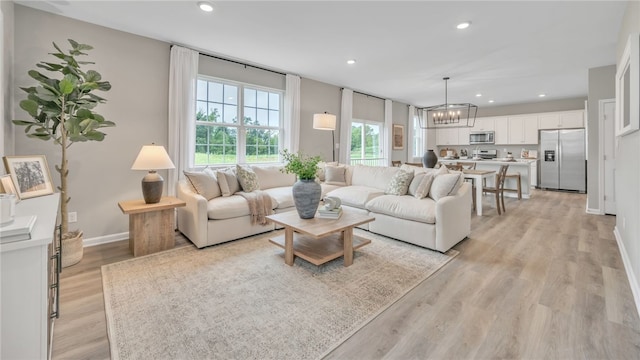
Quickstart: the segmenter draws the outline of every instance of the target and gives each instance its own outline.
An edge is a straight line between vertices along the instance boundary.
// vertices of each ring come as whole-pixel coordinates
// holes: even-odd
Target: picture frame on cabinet
[[[6,170],[10,175],[16,190],[17,197],[24,200],[30,198],[52,194],[54,192],[50,174],[45,155],[33,155],[31,156],[7,156],[3,157],[4,163]]]
[[[11,175],[7,174],[8,175],[4,175],[0,176],[0,193],[12,195],[16,195],[16,202],[20,202],[20,198],[16,190],[15,186],[11,177]]]
[[[615,128],[616,136],[624,136],[640,129],[640,33],[635,32],[629,35],[616,75],[616,107]]]
[[[400,150],[404,149],[404,126],[402,125],[395,125],[394,123],[393,128],[393,150]]]

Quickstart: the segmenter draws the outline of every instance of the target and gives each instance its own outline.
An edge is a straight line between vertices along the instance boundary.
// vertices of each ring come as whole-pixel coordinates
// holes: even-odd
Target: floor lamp
[[[332,131],[332,161],[336,162],[335,161],[335,134],[334,134],[336,127],[336,115],[330,114],[326,112],[320,114],[313,114],[313,128],[317,130],[328,130]]]

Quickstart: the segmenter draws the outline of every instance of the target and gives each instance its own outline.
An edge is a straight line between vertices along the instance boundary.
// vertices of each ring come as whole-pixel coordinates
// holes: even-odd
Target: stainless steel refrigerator
[[[539,130],[539,152],[538,183],[540,188],[545,189],[565,190],[581,192],[582,193],[586,192],[586,182],[585,129],[565,129],[561,130]]]

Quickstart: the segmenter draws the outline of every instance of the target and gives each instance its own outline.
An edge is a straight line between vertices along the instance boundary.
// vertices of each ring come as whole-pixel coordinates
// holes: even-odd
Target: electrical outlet
[[[69,223],[73,223],[77,222],[77,212],[69,212],[68,215],[68,221]]]

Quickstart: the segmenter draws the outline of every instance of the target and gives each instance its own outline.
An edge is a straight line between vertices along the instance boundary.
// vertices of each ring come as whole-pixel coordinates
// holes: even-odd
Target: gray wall
[[[27,76],[27,71],[35,68],[36,63],[43,60],[51,61],[52,40],[64,49],[68,49],[68,38],[94,46],[87,59],[96,63],[85,69],[95,69],[112,84],[112,90],[102,94],[108,101],[95,109],[106,118],[116,123],[116,127],[106,129],[107,136],[103,142],[76,143],[69,148],[69,188],[71,199],[68,210],[78,212],[78,223],[70,224],[71,229],[84,229],[85,239],[119,233],[128,232],[128,217],[119,211],[117,201],[141,198],[140,182],[145,172],[129,170],[142,145],[153,142],[167,146],[167,102],[168,92],[169,44],[16,5],[15,10],[15,59],[14,66],[15,82],[13,88],[15,100],[12,106],[16,112],[16,117],[27,118],[26,114],[19,109],[18,102],[25,97],[17,86],[34,85],[34,80]],[[15,127],[15,154],[46,154],[55,185],[59,185],[59,177],[53,166],[60,163],[59,148],[52,143],[27,138],[23,133],[24,127]]]
[[[302,78],[300,88],[301,106],[300,117],[300,149],[303,153],[311,155],[318,155],[325,161],[332,161],[332,136],[331,131],[313,129],[312,124],[313,114],[326,112],[337,116],[337,122],[335,134],[335,142],[339,144],[340,134],[340,117],[341,99],[342,93],[340,88],[336,86],[304,78]],[[335,156],[336,162],[339,158],[339,153],[340,149],[336,149]]]
[[[599,200],[602,195],[599,192],[599,174],[600,158],[598,153],[600,140],[599,125],[599,100],[610,99],[615,98],[615,79],[616,65],[610,65],[601,67],[589,69],[588,116],[587,120],[588,132],[588,144],[591,144],[587,150],[588,154],[587,173],[588,180],[587,185],[588,207],[594,209],[599,208]]]
[[[404,126],[404,145],[403,149],[399,150],[392,150],[391,159],[392,160],[407,162],[408,154],[408,143],[412,140],[407,137],[409,128],[408,127],[408,104],[403,103],[399,102],[393,101],[392,106],[392,114],[393,124],[402,125]]]
[[[640,218],[640,189],[638,185],[640,178],[640,130],[624,136],[619,138],[616,157],[616,204],[617,208],[616,227],[623,245],[623,257],[625,252],[628,258],[631,273],[629,277],[632,282],[631,287],[640,290]],[[640,32],[640,1],[629,1],[624,17],[617,44],[617,63],[618,65],[629,34],[633,32]],[[638,108],[640,104],[640,99],[631,99],[631,106]],[[636,293],[636,305],[640,307],[640,293]]]

